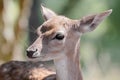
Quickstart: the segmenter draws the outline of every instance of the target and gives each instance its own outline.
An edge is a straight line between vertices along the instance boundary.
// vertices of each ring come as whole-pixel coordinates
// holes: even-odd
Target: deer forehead
[[[65,25],[70,23],[71,21],[71,20],[63,16],[56,16],[52,18],[45,22],[44,22],[42,26],[44,26],[42,28],[56,29],[58,29],[62,27],[63,28],[65,28]]]
[[[44,22],[38,29],[38,33],[44,34],[44,35],[48,36],[49,34],[49,36],[58,32],[62,32],[63,33],[67,28],[68,27],[69,27],[70,22],[71,24],[71,20],[63,16],[56,16]]]

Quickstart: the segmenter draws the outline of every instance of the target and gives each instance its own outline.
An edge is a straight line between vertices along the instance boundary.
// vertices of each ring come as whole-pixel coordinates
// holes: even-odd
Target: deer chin
[[[36,56],[32,56],[35,57],[30,59],[30,60],[35,61],[48,61],[58,59],[64,56],[63,54],[59,55],[57,55],[57,54],[53,56],[53,54],[51,53],[37,53],[40,54]]]
[[[48,61],[50,59],[46,59],[45,56],[46,55],[41,55],[39,56],[34,56],[31,58],[28,57],[28,60],[31,61],[35,62],[42,61]]]

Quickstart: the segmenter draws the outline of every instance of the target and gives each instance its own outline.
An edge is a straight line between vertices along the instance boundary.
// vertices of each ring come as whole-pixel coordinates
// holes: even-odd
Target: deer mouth
[[[27,57],[33,59],[33,58],[37,58],[37,57],[32,55],[35,53],[27,53]]]

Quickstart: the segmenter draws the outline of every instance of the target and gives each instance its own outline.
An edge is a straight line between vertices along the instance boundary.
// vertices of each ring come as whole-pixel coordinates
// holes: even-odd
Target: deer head
[[[99,24],[113,11],[111,10],[110,10],[100,13],[94,15],[86,16],[82,18],[77,20],[73,20],[68,18],[64,16],[58,15],[56,13],[49,9],[43,6],[41,6],[41,9],[42,15],[45,21],[42,25],[38,27],[37,31],[38,37],[34,43],[27,49],[27,56],[30,58],[38,58],[43,61],[50,60],[58,59],[63,57],[64,55],[68,55],[68,56],[73,54],[75,51],[77,43],[80,38],[81,35],[87,32],[93,31]],[[68,52],[73,52],[73,53],[69,53],[69,55]]]

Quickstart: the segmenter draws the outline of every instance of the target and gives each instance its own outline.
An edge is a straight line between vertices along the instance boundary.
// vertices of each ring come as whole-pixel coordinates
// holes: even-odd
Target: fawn
[[[105,18],[111,14],[112,10],[108,10],[104,12],[98,14],[87,16],[84,17],[78,20],[73,20],[68,18],[64,16],[58,15],[56,13],[49,9],[43,6],[41,6],[41,9],[42,15],[45,21],[42,25],[38,27],[37,31],[38,37],[34,43],[27,49],[27,55],[29,58],[36,59],[36,58],[40,60],[41,61],[53,60],[55,65],[56,71],[56,76],[57,80],[82,80],[82,77],[80,69],[79,54],[81,53],[79,52],[80,46],[80,38],[82,35],[83,34],[87,32],[93,31]]]

